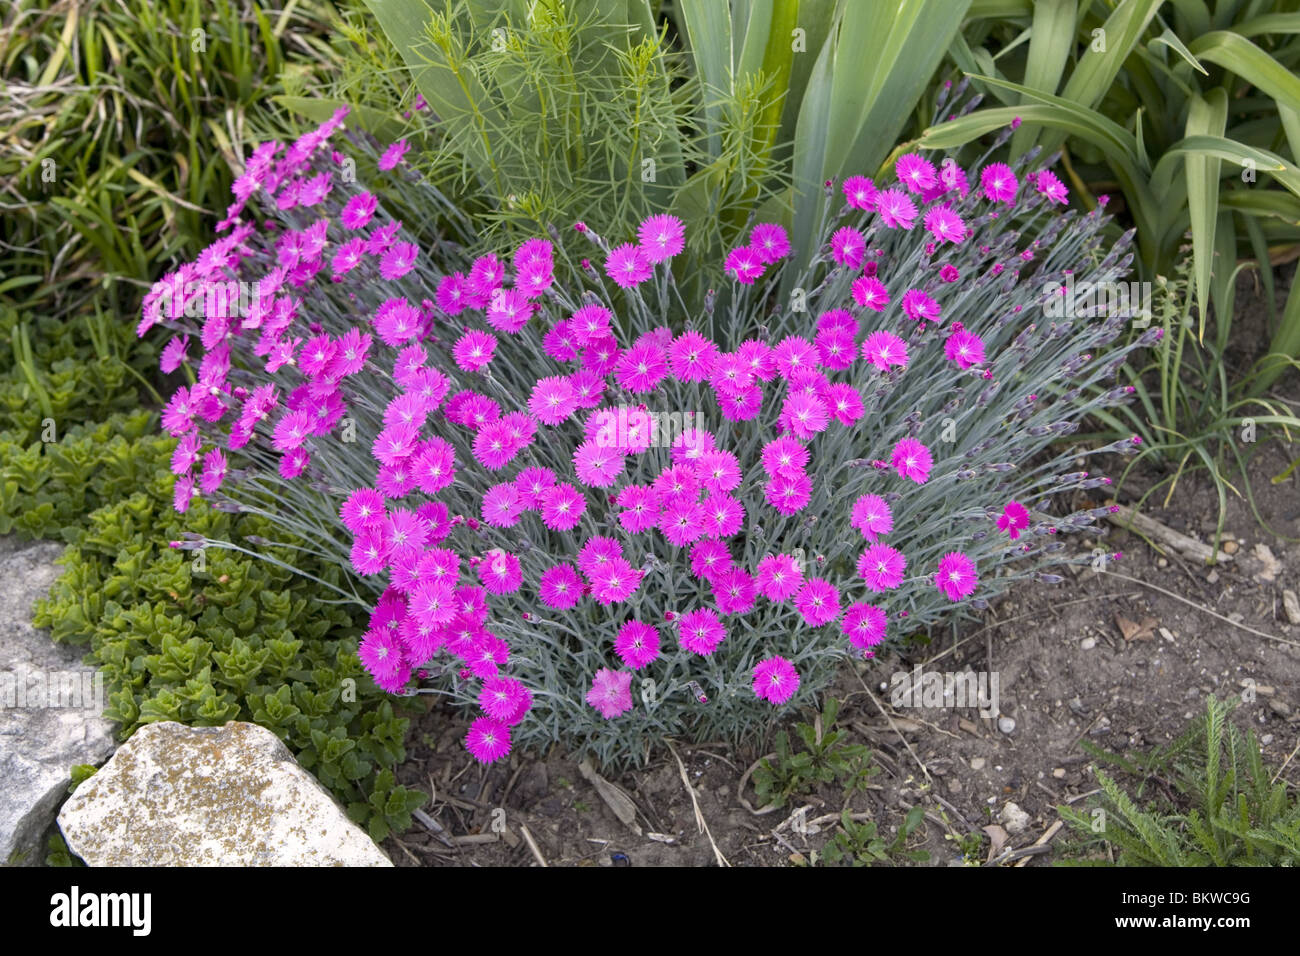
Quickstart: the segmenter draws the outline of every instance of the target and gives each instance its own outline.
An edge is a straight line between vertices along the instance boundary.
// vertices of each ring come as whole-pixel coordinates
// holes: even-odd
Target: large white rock
[[[389,866],[393,865],[363,830],[350,821],[331,795],[302,768],[272,731],[248,722],[231,722],[221,727],[189,727],[176,722],[159,722],[140,728],[99,772],[79,786],[60,811],[58,822],[70,850],[91,866]]]
[[[113,752],[115,723],[102,718],[103,679],[96,683],[94,669],[81,664],[89,646],[57,645],[31,625],[32,604],[45,595],[62,570],[54,564],[64,546],[48,542],[22,545],[13,537],[0,538],[0,865],[10,861],[34,864],[43,859],[45,847],[39,842],[67,791],[73,765],[102,763]]]

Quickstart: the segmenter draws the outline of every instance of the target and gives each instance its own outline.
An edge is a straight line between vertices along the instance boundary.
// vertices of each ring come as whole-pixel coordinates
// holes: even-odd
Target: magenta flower
[[[584,486],[602,488],[611,487],[622,476],[626,461],[625,455],[617,449],[603,446],[595,440],[589,440],[579,444],[573,455],[573,463],[578,479]]]
[[[652,274],[653,268],[651,260],[645,251],[637,245],[625,243],[611,250],[605,261],[605,273],[618,285],[623,288],[632,288],[649,278]]]
[[[851,208],[862,210],[869,210],[873,208],[877,191],[871,179],[856,174],[845,179],[842,185],[842,191],[846,204]]]
[[[840,613],[839,595],[837,589],[828,581],[818,578],[807,578],[795,599],[795,605],[806,623],[810,626],[820,626],[836,619]]]
[[[614,374],[620,386],[636,393],[645,393],[653,391],[669,371],[665,350],[654,342],[640,341],[619,356],[614,368]]]
[[[837,230],[831,237],[831,252],[833,260],[840,265],[855,270],[861,268],[862,258],[865,253],[865,239],[860,231],[846,226]]]
[[[876,207],[884,224],[891,228],[909,229],[913,226],[917,212],[916,207],[906,193],[896,189],[889,189],[879,193],[876,198]]]
[[[925,445],[913,438],[904,438],[895,445],[892,453],[891,462],[898,474],[920,484],[927,480],[933,463],[931,453]]]
[[[625,486],[619,493],[617,503],[622,510],[619,515],[619,523],[628,532],[637,533],[653,529],[659,525],[659,505],[657,493],[649,487],[634,485]]]
[[[1008,165],[999,162],[987,165],[981,172],[980,176],[982,189],[986,198],[991,201],[1011,203],[1014,199],[1019,184],[1012,170]]]
[[[791,515],[801,510],[810,500],[812,488],[812,479],[807,475],[802,473],[794,477],[778,476],[771,479],[764,487],[765,498],[780,514]]]
[[[900,337],[891,332],[878,331],[872,333],[864,340],[862,349],[864,358],[871,364],[882,371],[887,371],[892,364],[904,367],[908,364],[907,344]]]
[[[457,340],[452,349],[453,358],[458,366],[465,371],[478,371],[487,366],[492,360],[497,343],[496,337],[489,333],[481,330],[468,330]]]
[[[678,620],[679,642],[683,648],[693,653],[706,657],[712,654],[726,637],[726,629],[714,611],[706,608],[690,612],[681,616]]]
[[[529,411],[544,424],[554,426],[568,418],[577,409],[577,396],[571,382],[565,377],[547,377],[538,380],[534,387],[528,403]]]
[[[708,378],[718,354],[718,347],[714,342],[697,331],[687,330],[676,337],[668,350],[668,361],[672,375],[678,380],[684,382],[701,381]]]
[[[594,676],[592,686],[586,696],[586,702],[594,708],[607,720],[615,717],[632,709],[633,705],[630,687],[632,676],[630,671],[614,671],[608,668],[601,668]]]
[[[892,513],[884,499],[874,494],[864,494],[857,499],[852,507],[850,525],[859,530],[869,542],[875,543],[878,536],[887,534],[893,530]]]
[[[733,567],[729,549],[725,543],[716,539],[709,538],[697,541],[691,548],[691,563],[692,573],[711,584],[715,583],[715,576]]]
[[[752,685],[755,695],[776,705],[785,704],[799,688],[799,675],[791,662],[780,656],[773,656],[762,661],[754,666]]]
[[[396,673],[402,665],[402,649],[397,637],[386,628],[367,631],[358,648],[358,654],[363,664],[372,675],[390,675]]]
[[[1006,531],[1010,540],[1017,540],[1021,532],[1028,528],[1030,521],[1030,515],[1027,509],[1017,501],[1012,500],[1005,505],[1003,514],[998,517],[996,523],[999,530]]]
[[[379,270],[382,278],[391,281],[401,278],[411,271],[414,267],[419,248],[415,243],[396,243],[383,253]]]
[[[586,508],[586,501],[582,493],[568,483],[558,483],[546,490],[542,498],[542,519],[548,528],[559,531],[572,529],[579,523]]]
[[[491,549],[479,564],[477,569],[480,580],[488,592],[494,594],[503,594],[512,593],[518,589],[522,581],[522,575],[518,558],[514,555],[499,549]]]
[[[340,220],[344,227],[350,230],[355,230],[363,228],[368,225],[377,207],[377,199],[373,194],[367,191],[352,196],[344,206],[340,214]]]
[[[684,547],[699,539],[705,532],[705,520],[702,506],[695,501],[682,497],[665,502],[659,518],[659,528],[667,541],[677,547]]]
[[[517,524],[524,509],[519,494],[511,483],[498,483],[484,492],[481,503],[482,520],[487,524],[496,527],[511,527]]]
[[[1040,170],[1036,176],[1035,183],[1037,190],[1053,201],[1062,204],[1068,204],[1068,190],[1057,176],[1048,170]]]
[[[170,374],[187,361],[187,351],[190,340],[188,336],[174,336],[167,344],[162,351],[160,359],[160,370],[165,374]]]
[[[479,704],[487,716],[508,726],[518,723],[531,707],[532,699],[530,691],[519,681],[511,678],[496,676],[485,680],[479,696]]]
[[[968,556],[959,552],[949,552],[940,559],[937,573],[935,575],[935,583],[939,590],[953,602],[962,599],[973,593],[978,582],[975,564]]]
[[[615,652],[631,670],[639,670],[656,660],[660,654],[660,635],[654,626],[633,619],[624,623],[620,629],[615,641]]]
[[[885,636],[887,624],[887,616],[884,610],[876,606],[859,602],[849,606],[845,613],[842,623],[842,632],[856,648],[866,650],[882,642]]]
[[[764,267],[762,259],[756,251],[747,247],[741,247],[731,250],[727,256],[724,265],[724,271],[730,274],[740,283],[746,285],[751,285],[764,273]]]
[[[881,313],[891,300],[888,291],[882,282],[874,276],[861,276],[851,284],[851,293],[854,300],[858,305]]]
[[[204,457],[203,467],[200,482],[202,492],[209,495],[215,492],[223,482],[227,471],[227,461],[223,452],[218,449],[212,449]]]
[[[936,321],[940,314],[940,308],[937,302],[920,289],[911,289],[904,293],[901,304],[906,315],[917,321]]]
[[[967,235],[966,225],[960,217],[945,206],[937,206],[929,209],[924,218],[924,226],[933,236],[937,242],[947,241],[957,243],[963,241]]]
[[[734,566],[724,570],[717,572],[712,582],[714,596],[720,611],[725,614],[742,614],[747,613],[754,608],[756,590],[754,580],[744,569]]]
[[[657,264],[680,253],[685,246],[683,222],[672,215],[662,214],[647,218],[639,225],[638,236],[641,250],[651,263]]]
[[[869,589],[875,592],[895,589],[903,582],[906,565],[906,559],[899,551],[882,544],[873,544],[864,550],[857,562],[858,573],[866,582]]]
[[[751,232],[749,246],[758,256],[760,261],[764,264],[774,263],[789,254],[791,248],[788,237],[785,231],[779,224],[757,224]]]
[[[540,599],[549,607],[560,610],[566,610],[576,606],[582,598],[583,584],[576,570],[571,565],[562,563],[549,568],[540,576],[538,591]]]
[[[966,369],[983,362],[985,358],[984,344],[978,336],[964,329],[952,333],[946,340],[944,348],[946,359],[955,362],[961,369]]]
[[[895,165],[895,171],[899,180],[910,192],[919,193],[936,186],[938,181],[935,166],[916,153],[910,153],[899,157]]]
[[[391,144],[380,157],[377,166],[382,171],[389,171],[402,162],[410,147],[404,138]]]
[[[511,334],[519,333],[535,313],[537,308],[536,304],[530,301],[527,295],[519,289],[495,289],[490,296],[486,317],[489,324],[499,331]]]
[[[510,754],[511,742],[509,727],[503,722],[487,717],[480,717],[473,722],[465,738],[465,747],[479,763],[486,764],[495,762]]]
[[[798,561],[790,555],[769,555],[761,559],[757,567],[756,583],[760,592],[770,600],[778,603],[787,600],[797,594],[803,586],[803,574]]]

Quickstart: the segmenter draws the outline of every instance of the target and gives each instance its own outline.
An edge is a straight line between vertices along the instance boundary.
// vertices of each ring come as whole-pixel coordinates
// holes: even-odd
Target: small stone
[[[1066,771],[1064,767],[1053,768],[1052,775],[1055,779],[1064,779],[1066,775]]]
[[[1094,649],[1097,643],[1094,637],[1089,636],[1089,637],[1083,639],[1080,643],[1080,648],[1084,651]]]
[[[1275,739],[1273,734],[1264,734],[1260,739],[1260,743],[1266,746],[1272,744],[1273,740]]]
[[[1259,572],[1260,579],[1266,583],[1270,583],[1276,580],[1278,573],[1282,570],[1282,566],[1268,546],[1259,542],[1251,552],[1262,567]]]
[[[1300,625],[1300,598],[1295,591],[1288,589],[1283,589],[1283,604],[1286,615],[1290,623],[1296,625]]]
[[[1169,564],[1168,560],[1163,557],[1158,558],[1156,563],[1158,568],[1167,568]]]
[[[1223,543],[1222,550],[1228,554],[1236,554],[1239,549],[1239,546],[1235,540],[1228,540]]]
[[[997,724],[999,731],[1004,734],[1009,735],[1013,733],[1016,727],[1016,721],[1012,718],[1007,716],[1003,716],[998,719]]]
[[[1269,705],[1272,710],[1279,715],[1284,717],[1290,714],[1291,709],[1289,705],[1279,699],[1270,699]]]
[[[1013,802],[1007,802],[999,813],[999,819],[1009,834],[1016,835],[1025,831],[1028,826],[1030,819],[1029,815]]]
[[[978,771],[983,769],[986,765],[986,759],[983,757],[976,757],[971,760],[970,764],[971,770]]]
[[[1174,636],[1168,629],[1162,626],[1158,630],[1163,639],[1170,643],[1176,643]]]
[[[1217,570],[1211,569],[1207,576],[1207,581],[1212,584],[1217,583],[1220,577]]]

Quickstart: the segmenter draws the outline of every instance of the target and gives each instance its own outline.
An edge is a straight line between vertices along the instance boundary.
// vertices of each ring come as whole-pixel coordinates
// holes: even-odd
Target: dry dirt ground
[[[984,621],[959,628],[907,653],[846,667],[832,694],[843,703],[838,725],[871,750],[877,772],[864,790],[825,785],[773,812],[755,813],[759,801],[745,772],[772,747],[771,737],[751,751],[681,742],[651,765],[610,778],[636,806],[633,827],[620,820],[593,782],[562,754],[519,756],[487,771],[473,763],[459,743],[467,725],[435,710],[415,726],[399,780],[437,795],[425,810],[442,834],[420,825],[384,846],[397,865],[718,865],[780,866],[809,864],[828,841],[843,808],[873,820],[889,839],[912,806],[922,806],[926,818],[906,847],[928,852],[930,866],[961,863],[960,838],[977,862],[988,861],[994,838],[1012,852],[1032,845],[1050,831],[1064,802],[1084,809],[1096,787],[1084,740],[1111,751],[1139,752],[1172,740],[1204,709],[1205,696],[1233,697],[1253,685],[1255,700],[1241,703],[1231,719],[1258,734],[1267,764],[1295,787],[1300,781],[1300,618],[1289,620],[1282,592],[1300,590],[1300,467],[1274,483],[1300,453],[1300,443],[1250,445],[1252,487],[1263,529],[1245,500],[1230,496],[1222,546],[1232,559],[1209,568],[1117,526],[1107,526],[1102,545],[1125,556],[1100,574],[1087,567],[1060,584],[1022,588],[988,611]],[[926,671],[997,673],[1003,726],[972,708],[891,706],[890,676],[920,664]],[[1214,538],[1218,499],[1204,474],[1182,479],[1166,506],[1164,487],[1147,500],[1142,513],[1206,543]],[[1060,828],[1036,855],[1019,857],[1018,865],[1050,866],[1073,837]],[[1163,475],[1136,469],[1118,493],[1121,502],[1134,502]],[[1008,802],[1025,816],[1007,824]],[[1124,463],[1115,459],[1105,472],[1117,476]],[[1242,314],[1257,321],[1258,303]],[[1292,374],[1288,394],[1300,390]]]

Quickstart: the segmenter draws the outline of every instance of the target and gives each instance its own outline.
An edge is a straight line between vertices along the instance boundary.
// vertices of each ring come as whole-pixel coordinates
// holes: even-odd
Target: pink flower
[[[612,314],[609,310],[596,303],[591,303],[578,308],[567,322],[566,330],[578,346],[586,346],[607,337],[611,334],[610,325]]]
[[[672,375],[681,382],[690,382],[701,381],[708,377],[718,353],[718,347],[714,342],[697,331],[687,330],[676,337],[668,350],[668,361]]]
[[[788,237],[784,229],[779,224],[757,224],[751,232],[749,246],[757,255],[760,261],[765,264],[774,263],[789,254],[791,248]]]
[[[910,153],[899,157],[895,165],[895,171],[899,180],[910,192],[919,193],[936,186],[938,181],[935,168],[932,164],[916,153]]]
[[[484,587],[492,594],[503,594],[512,593],[518,589],[522,581],[522,577],[519,560],[515,555],[497,548],[489,551],[478,565],[478,575]]]
[[[545,491],[542,497],[542,520],[549,529],[559,531],[572,529],[579,523],[586,508],[586,501],[582,493],[568,483],[558,483]]]
[[[452,350],[453,357],[459,367],[466,371],[478,371],[487,366],[492,360],[497,342],[496,337],[482,330],[468,330],[456,342]]]
[[[884,639],[887,625],[887,614],[877,606],[859,602],[849,606],[845,613],[842,623],[842,632],[854,646],[866,650],[878,644]]]
[[[379,270],[382,278],[392,281],[401,278],[411,271],[414,267],[419,248],[415,243],[396,243],[383,254]]]
[[[1042,170],[1037,173],[1035,184],[1039,192],[1045,195],[1051,200],[1061,204],[1068,204],[1068,190],[1056,175],[1047,170]]]
[[[684,227],[681,220],[671,215],[663,214],[650,217],[642,222],[637,233],[641,250],[651,263],[657,264],[680,253],[684,247]]]
[[[187,351],[190,340],[188,336],[175,336],[165,345],[160,358],[160,370],[165,374],[170,374],[187,361]]]
[[[511,749],[511,740],[509,727],[503,722],[487,717],[480,717],[473,722],[465,738],[465,747],[479,763],[486,764],[496,762],[509,754]]]
[[[758,253],[749,247],[742,247],[731,250],[728,254],[724,264],[724,271],[730,274],[740,283],[746,285],[752,285],[764,272],[763,262]]]
[[[809,626],[820,626],[836,619],[840,614],[839,595],[837,589],[828,581],[818,578],[809,578],[804,583],[795,600],[795,605]]]
[[[846,226],[837,230],[831,237],[831,251],[833,260],[840,265],[855,270],[861,267],[863,256],[865,252],[865,239],[860,231]]]
[[[719,540],[710,538],[697,541],[691,548],[691,568],[693,574],[712,584],[718,574],[732,567],[732,560],[727,545]]]
[[[200,482],[200,488],[204,494],[211,495],[218,489],[224,480],[227,469],[227,461],[224,453],[217,449],[213,449],[205,454]]]
[[[945,206],[936,206],[927,211],[924,220],[925,227],[934,237],[937,242],[947,241],[957,243],[963,241],[967,235],[965,223],[960,217]]]
[[[792,597],[799,592],[803,585],[803,574],[798,561],[792,555],[766,555],[758,564],[756,581],[759,590],[772,602],[782,602]]]
[[[858,574],[866,581],[868,588],[874,592],[895,589],[903,582],[906,565],[906,559],[901,553],[890,547],[880,544],[873,544],[864,550],[857,563]]]
[[[981,172],[980,176],[982,189],[987,199],[991,201],[1004,202],[1012,202],[1018,189],[1019,184],[1011,168],[1005,164],[1000,162],[987,165]]]
[[[810,500],[812,488],[812,479],[807,475],[802,473],[794,477],[780,476],[773,477],[764,487],[765,498],[780,514],[791,515],[801,510]]]
[[[397,637],[386,628],[369,630],[358,647],[358,655],[368,671],[375,676],[391,675],[398,671],[402,663],[402,650]]]
[[[706,608],[693,611],[683,615],[678,620],[679,642],[683,648],[693,653],[706,657],[710,655],[726,637],[726,629],[714,611]]]
[[[659,518],[659,509],[658,496],[651,488],[630,484],[619,493],[617,503],[622,510],[618,517],[620,525],[630,533],[637,533],[649,530],[658,526]]]
[[[517,680],[510,678],[496,676],[485,679],[479,698],[479,705],[489,717],[508,726],[518,723],[531,707],[532,699],[531,694],[523,684]]]
[[[592,588],[592,594],[601,605],[608,605],[627,600],[638,588],[643,574],[633,568],[623,557],[615,557],[594,571],[589,575]]]
[[[883,498],[874,494],[864,494],[855,501],[851,513],[850,526],[859,529],[868,541],[875,543],[878,536],[888,534],[893,528],[892,512]]]
[[[969,596],[976,588],[978,581],[975,564],[968,556],[959,552],[949,552],[940,559],[935,581],[937,588],[951,600],[956,601]]]
[[[834,371],[841,371],[850,367],[856,357],[857,350],[853,331],[842,327],[832,327],[818,331],[814,343],[817,349],[820,367]]]
[[[931,454],[925,445],[913,438],[904,438],[895,445],[891,457],[892,465],[900,476],[908,478],[919,484],[924,483],[928,478],[933,462]]]
[[[864,358],[871,364],[882,371],[887,371],[891,365],[906,367],[908,360],[907,346],[904,340],[892,332],[884,331],[872,332],[864,341],[862,348]]]
[[[194,480],[189,475],[182,475],[176,479],[174,486],[173,505],[175,512],[184,513],[188,508],[195,494]]]
[[[483,495],[481,505],[482,520],[487,524],[496,527],[511,527],[518,523],[523,510],[519,494],[511,483],[499,483],[489,488]]]
[[[859,420],[865,412],[865,408],[861,395],[850,383],[834,383],[826,388],[824,394],[832,415],[844,426],[851,426]]]
[[[791,478],[796,478],[804,473],[804,469],[809,461],[809,453],[806,447],[792,436],[784,435],[770,441],[763,447],[760,460],[763,467],[770,477],[781,476]]]
[[[845,179],[842,185],[842,191],[846,204],[851,208],[862,210],[869,210],[873,208],[877,191],[871,179],[856,174]]]
[[[570,381],[563,377],[554,376],[539,379],[533,389],[528,405],[530,412],[544,424],[554,426],[568,418],[577,408],[577,396]]]
[[[798,673],[791,662],[780,656],[773,656],[762,661],[754,667],[752,685],[756,697],[770,701],[774,705],[782,704],[789,700],[798,689],[800,681]]]
[[[620,355],[615,365],[614,374],[620,386],[636,393],[646,393],[652,391],[668,373],[668,363],[664,349],[650,341],[639,341]]]
[[[985,358],[985,352],[982,340],[976,335],[964,329],[952,333],[946,340],[944,348],[946,359],[955,362],[961,369],[966,369],[983,362]]]
[[[714,596],[720,611],[725,614],[744,614],[753,609],[755,600],[755,581],[744,569],[734,566],[725,570],[717,572],[712,581]]]
[[[917,212],[916,207],[904,192],[896,189],[889,189],[879,193],[876,199],[876,207],[884,224],[891,228],[909,229],[913,226]]]
[[[871,309],[876,312],[882,312],[891,300],[888,290],[880,280],[873,276],[863,276],[854,280],[851,286],[851,293],[855,302],[860,306]]]
[[[814,396],[802,393],[788,395],[782,410],[781,421],[796,437],[806,440],[825,430],[829,423],[829,411],[822,400]]]
[[[618,285],[623,288],[632,288],[649,278],[653,271],[652,262],[646,252],[636,245],[629,243],[625,243],[614,248],[607,257],[605,263],[605,272]]]
[[[1017,540],[1023,530],[1028,528],[1030,521],[1030,515],[1027,509],[1017,501],[1012,500],[1005,505],[1003,514],[998,517],[996,523],[999,530],[1006,531],[1010,540]]]
[[[911,289],[904,293],[901,304],[904,312],[911,318],[918,321],[932,321],[937,320],[940,314],[940,308],[937,302],[924,292],[918,289]]]
[[[632,676],[630,671],[614,671],[608,668],[601,668],[594,676],[592,686],[585,699],[594,708],[607,720],[615,717],[632,709],[633,705],[630,687]]]
[[[377,199],[371,192],[363,192],[352,196],[344,206],[340,214],[340,220],[344,227],[350,230],[355,230],[363,228],[370,222],[377,206]]]
[[[543,572],[539,580],[539,598],[549,607],[560,610],[567,610],[577,605],[582,597],[583,584],[577,572],[570,564],[555,564]]]
[[[683,547],[699,539],[705,532],[705,523],[703,511],[699,504],[687,498],[678,498],[665,503],[659,519],[659,527],[665,538],[676,547]]]
[[[382,171],[388,171],[394,168],[403,160],[410,147],[404,138],[390,145],[381,156],[378,162],[378,169]]]
[[[537,309],[536,304],[530,301],[526,294],[518,289],[495,289],[491,294],[486,316],[488,323],[499,331],[511,334],[517,334],[523,329]]]
[[[605,447],[595,440],[589,440],[579,444],[573,455],[574,468],[579,481],[589,487],[605,488],[613,486],[623,473],[626,461],[626,456],[615,448]]]
[[[624,623],[620,629],[616,638],[614,648],[616,653],[626,665],[634,670],[639,670],[657,659],[660,654],[660,635],[654,626],[632,619]]]

